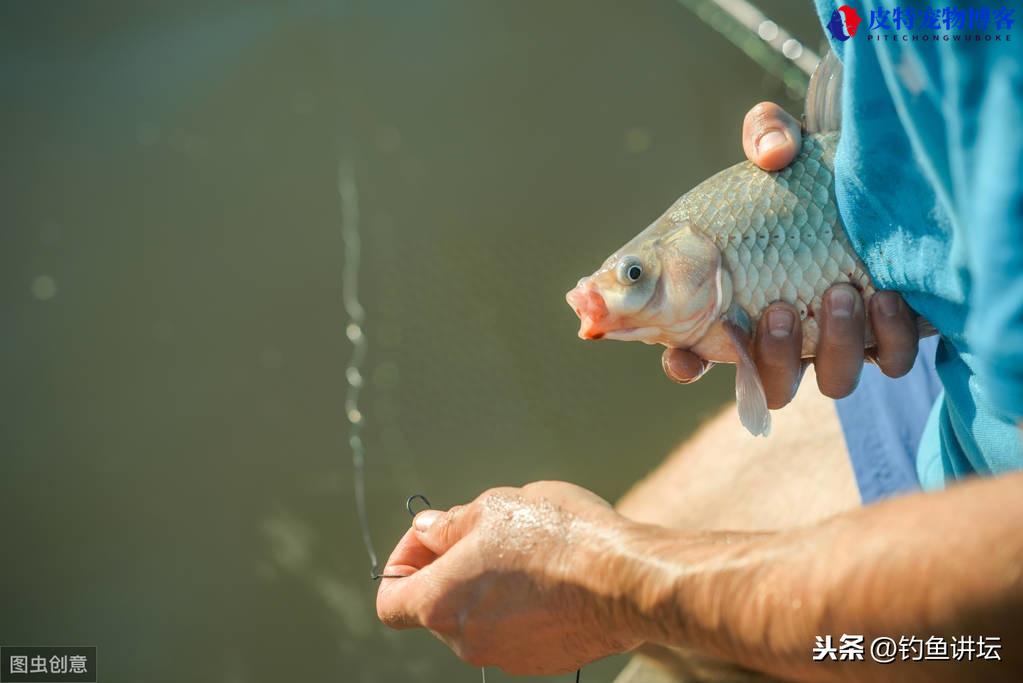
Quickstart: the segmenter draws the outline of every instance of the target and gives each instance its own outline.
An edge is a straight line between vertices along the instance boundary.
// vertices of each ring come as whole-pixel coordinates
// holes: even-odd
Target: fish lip
[[[653,326],[620,328],[614,329],[600,329],[588,319],[581,324],[578,335],[581,340],[598,340],[603,339],[621,341],[641,341],[649,344],[660,343],[652,340],[661,337],[662,329]]]
[[[600,323],[607,321],[610,315],[603,297],[597,290],[584,279],[574,288],[566,294],[566,301],[580,319],[580,325],[578,336],[583,339],[599,339],[604,336],[605,330],[600,329]]]
[[[578,338],[585,340],[598,340],[603,338],[606,334],[604,331],[600,330],[595,321],[588,317],[582,317],[580,327],[578,333]]]

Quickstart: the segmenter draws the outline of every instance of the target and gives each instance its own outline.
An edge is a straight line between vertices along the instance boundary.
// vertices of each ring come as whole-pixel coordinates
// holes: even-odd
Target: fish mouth
[[[581,339],[592,340],[603,338],[608,330],[600,324],[607,321],[609,314],[604,298],[591,286],[582,282],[566,294],[566,300],[581,321],[578,335]]]
[[[608,331],[604,333],[603,337],[610,340],[625,341],[640,341],[649,344],[661,343],[657,341],[662,335],[662,330],[656,327],[651,327],[638,327],[622,328]]]

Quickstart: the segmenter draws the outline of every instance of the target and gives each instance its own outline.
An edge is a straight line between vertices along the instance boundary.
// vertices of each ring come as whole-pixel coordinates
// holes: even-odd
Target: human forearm
[[[1004,649],[1000,665],[907,662],[882,667],[867,661],[815,663],[809,658],[815,635],[863,634],[868,644],[873,636],[990,635],[1011,643],[1020,631],[1018,615],[1023,603],[1023,536],[1016,521],[1023,516],[1023,474],[959,486],[941,494],[913,496],[850,513],[806,529],[768,534],[686,534],[635,524],[621,550],[608,560],[615,567],[607,573],[626,583],[633,595],[635,627],[649,641],[695,647],[714,655],[784,677],[811,680],[875,680],[897,674],[899,679],[990,680],[1020,676],[1020,664]]]
[[[737,427],[737,417],[734,405],[720,412],[665,460],[657,469],[632,488],[615,507],[623,515],[636,521],[687,530],[729,529],[734,530],[774,530],[808,524],[860,505],[860,501],[834,404],[814,389],[814,368],[807,368],[806,385],[788,407],[774,414],[771,437],[760,439]]]
[[[497,666],[516,674],[555,674],[647,642],[689,647],[784,678],[802,680],[1022,680],[1017,642],[1023,633],[1017,617],[1023,607],[1023,537],[1017,522],[1023,515],[1022,473],[960,486],[944,493],[911,496],[847,513],[810,527],[778,532],[679,531],[628,520],[592,492],[561,482],[538,482],[519,488],[493,489],[450,511],[421,511],[388,560],[383,573],[402,579],[383,579],[377,599],[378,614],[385,623],[400,628],[422,626],[433,631],[467,661],[478,666]],[[1006,643],[1000,663],[910,662],[883,667],[869,661],[811,662],[815,636],[845,634],[873,636],[998,636]]]

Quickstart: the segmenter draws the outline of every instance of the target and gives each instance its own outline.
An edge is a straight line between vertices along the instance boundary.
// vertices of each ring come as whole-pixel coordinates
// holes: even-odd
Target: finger
[[[419,578],[421,570],[431,564],[438,556],[423,545],[413,529],[409,529],[400,541],[388,560],[382,573],[386,575],[397,575],[405,578],[393,579],[381,579],[378,590],[376,603],[378,618],[387,626],[397,629],[407,629],[421,626],[419,603],[424,592]]]
[[[437,558],[437,554],[424,545],[414,530],[410,528],[404,535],[390,555],[381,574],[392,576],[408,576],[428,565]]]
[[[422,606],[431,592],[430,582],[422,580],[430,570],[426,570],[411,574],[401,579],[382,580],[379,586],[376,599],[376,608],[378,617],[382,623],[391,628],[401,630],[425,626],[420,616],[423,612]]]
[[[886,291],[874,293],[869,302],[869,319],[877,347],[875,359],[882,372],[891,377],[902,377],[912,368],[916,357],[919,338],[915,321],[912,312],[902,298],[895,292]]]
[[[800,319],[795,307],[783,302],[776,302],[769,306],[759,320],[754,345],[754,359],[763,384],[769,408],[778,409],[790,402],[795,394],[802,372],[801,350],[802,344],[802,335]]]
[[[413,528],[421,542],[438,556],[448,551],[451,547],[472,530],[478,517],[478,505],[473,503],[465,506],[456,506],[445,512],[434,510],[426,510],[417,514],[413,521]]]
[[[823,306],[819,316],[820,333],[815,363],[818,387],[823,394],[832,398],[842,398],[852,393],[858,382],[864,359],[864,341],[865,319],[863,301],[857,290],[849,284],[833,285],[825,294]]]
[[[742,135],[744,152],[749,160],[764,170],[773,171],[781,170],[790,164],[801,148],[801,132],[799,123],[779,106],[770,102],[761,102],[752,108],[744,118]]]
[[[695,381],[702,377],[714,364],[704,360],[690,351],[676,348],[667,348],[662,355],[662,368],[670,380],[682,384],[687,384]]]

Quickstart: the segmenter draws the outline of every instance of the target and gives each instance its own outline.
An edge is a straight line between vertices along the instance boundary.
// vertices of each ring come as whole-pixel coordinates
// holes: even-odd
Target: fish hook
[[[405,507],[409,514],[414,518],[417,513],[413,510],[412,505],[415,500],[420,500],[427,506],[423,509],[430,509],[432,506],[424,494],[414,494],[407,498]],[[371,580],[376,581],[389,578],[391,579],[406,578],[401,575],[388,575],[378,573],[375,568],[371,572]]]
[[[412,494],[406,501],[406,509],[410,515],[410,516],[415,517],[417,513],[412,509],[412,503],[417,499],[422,501],[426,506],[424,510],[433,508],[428,499],[422,494]]]
[[[420,500],[425,506],[422,510],[432,509],[432,505],[425,495],[416,493],[407,498],[405,506],[407,511],[411,517],[415,517],[417,513],[413,508],[413,504],[416,500]],[[393,579],[406,578],[404,576],[379,574],[374,570],[371,574],[371,579],[375,581],[386,578],[393,578]],[[481,668],[482,683],[486,683],[486,677],[485,668]],[[580,683],[581,675],[581,668],[576,673],[575,682]]]

